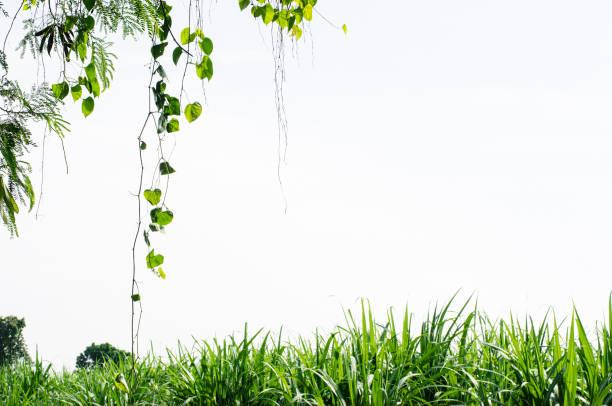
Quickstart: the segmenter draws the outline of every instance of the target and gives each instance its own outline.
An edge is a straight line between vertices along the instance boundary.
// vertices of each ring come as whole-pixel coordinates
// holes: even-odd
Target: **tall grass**
[[[398,320],[390,310],[384,323],[376,323],[368,306],[363,305],[360,314],[346,313],[346,323],[329,334],[316,334],[310,339],[285,340],[260,331],[249,336],[245,325],[244,335],[211,342],[199,341],[191,349],[182,345],[162,358],[149,355],[137,362],[135,377],[130,365],[110,362],[101,367],[72,372],[56,372],[36,360],[0,370],[0,404],[7,405],[261,405],[365,406],[402,405],[612,405],[612,295],[609,301],[609,316],[590,339],[576,311],[563,323],[558,324],[555,316],[548,315],[537,324],[530,318],[521,321],[511,316],[508,320],[492,320],[468,302],[460,306],[453,306],[453,300],[441,307],[437,307],[417,326],[408,310]],[[114,383],[118,376],[125,376],[129,392],[121,390]]]

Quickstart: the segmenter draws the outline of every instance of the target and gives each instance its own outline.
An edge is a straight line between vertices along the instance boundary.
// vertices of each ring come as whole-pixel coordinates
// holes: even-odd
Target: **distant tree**
[[[77,356],[76,366],[78,369],[82,369],[97,366],[101,366],[109,360],[113,361],[115,363],[119,363],[120,361],[128,359],[131,353],[116,348],[108,343],[98,344],[93,343]]]
[[[10,316],[6,317],[0,317],[0,366],[4,366],[9,365],[20,359],[29,359],[24,339],[22,333],[23,328],[26,326],[24,318],[20,319],[14,316]]]

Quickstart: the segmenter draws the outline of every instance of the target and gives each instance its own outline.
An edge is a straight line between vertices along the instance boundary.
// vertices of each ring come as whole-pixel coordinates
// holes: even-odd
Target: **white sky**
[[[289,207],[286,215],[276,175],[276,125],[273,98],[273,66],[267,32],[231,1],[215,5],[206,34],[214,39],[215,78],[207,88],[207,105],[201,118],[177,134],[169,201],[176,218],[165,236],[155,238],[155,249],[165,255],[167,280],[159,280],[139,264],[144,309],[141,347],[152,341],[157,349],[198,338],[223,337],[249,323],[250,329],[265,328],[309,336],[318,327],[326,329],[343,322],[342,307],[354,307],[361,296],[369,299],[381,317],[390,305],[423,315],[431,304],[448,299],[457,289],[462,289],[461,301],[475,291],[481,308],[494,317],[515,313],[539,316],[551,305],[559,314],[568,316],[573,300],[585,322],[601,321],[612,283],[612,42],[611,3],[607,1],[391,1],[383,2],[335,0],[317,6],[327,17],[350,28],[348,36],[324,23],[312,24],[312,40],[300,46],[297,59],[288,58],[286,100],[290,129],[287,165],[282,170]],[[57,365],[73,366],[78,353],[92,342],[107,342],[129,349],[130,248],[136,219],[137,154],[134,141],[145,114],[147,47],[129,40],[119,45],[116,80],[98,101],[93,115],[84,120],[78,106],[68,102],[67,115],[74,126],[66,142],[70,174],[65,175],[59,142],[47,140],[44,193],[38,221],[33,214],[19,216],[21,238],[11,240],[1,232],[0,314],[25,317],[28,348]],[[40,165],[32,177],[39,188]],[[199,89],[191,88],[190,96],[201,99]],[[40,163],[40,147],[30,157]],[[10,64],[20,65],[13,54]]]

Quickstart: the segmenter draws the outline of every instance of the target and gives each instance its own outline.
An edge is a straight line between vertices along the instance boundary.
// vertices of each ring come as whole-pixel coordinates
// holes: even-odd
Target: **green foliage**
[[[62,119],[59,110],[61,102],[46,85],[35,87],[30,93],[22,91],[17,83],[9,80],[3,74],[0,78],[0,217],[12,236],[18,234],[16,215],[19,211],[19,202],[31,210],[35,201],[35,195],[29,175],[31,171],[31,166],[24,158],[30,146],[35,146],[28,128],[28,123],[40,121],[46,123],[47,127],[63,137],[67,128],[67,122]],[[8,69],[4,63],[0,52],[0,64],[4,69]]]
[[[16,362],[23,359],[29,359],[22,331],[26,327],[25,320],[12,316],[0,317],[0,367],[14,364]]]
[[[195,102],[186,106],[184,113],[186,118],[188,122],[192,122],[196,120],[201,114],[202,110],[202,106],[199,102]]]
[[[98,344],[93,343],[82,352],[78,356],[76,362],[76,368],[80,369],[91,368],[97,366],[101,366],[110,361],[114,362],[116,364],[126,360],[130,357],[130,353],[116,348],[108,343]]]
[[[309,340],[301,337],[291,340],[258,331],[253,336],[246,333],[219,341],[197,341],[191,349],[181,345],[162,358],[149,354],[134,365],[138,375],[130,374],[131,364],[125,354],[73,372],[57,372],[43,368],[41,362],[23,362],[11,368],[0,368],[0,404],[13,405],[59,404],[84,405],[143,405],[147,404],[369,406],[405,405],[532,405],[547,406],[612,405],[612,383],[610,331],[612,324],[612,297],[609,303],[609,318],[590,339],[576,312],[563,329],[553,320],[545,319],[536,324],[529,317],[522,323],[511,317],[507,320],[492,320],[467,303],[455,308],[450,302],[440,307],[436,306],[418,326],[413,324],[413,315],[406,311],[398,320],[390,310],[385,320],[377,323],[367,305],[356,315],[349,311],[346,315],[346,324],[325,335],[317,333]]]
[[[161,200],[162,192],[160,189],[156,188],[157,189],[151,190],[148,189],[144,191],[144,196],[147,201],[152,205],[154,206],[158,204]]]

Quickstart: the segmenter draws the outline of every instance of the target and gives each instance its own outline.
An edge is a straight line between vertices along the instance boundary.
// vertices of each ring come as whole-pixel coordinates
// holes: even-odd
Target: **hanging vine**
[[[214,43],[206,31],[201,16],[202,0],[190,0],[188,6],[188,20],[182,30],[173,30],[173,7],[163,0],[24,0],[12,19],[4,43],[19,12],[29,12],[31,17],[24,19],[26,33],[20,43],[22,55],[28,50],[44,65],[44,57],[60,60],[59,80],[49,86],[43,82],[32,96],[22,92],[17,83],[7,80],[8,66],[4,49],[0,53],[0,66],[4,72],[0,82],[1,111],[6,117],[0,117],[0,134],[2,138],[0,165],[0,216],[11,232],[17,233],[14,214],[19,210],[15,197],[34,206],[34,192],[27,174],[30,165],[17,159],[31,144],[27,121],[43,120],[50,131],[62,139],[68,130],[68,124],[58,112],[68,96],[79,105],[85,118],[94,112],[96,101],[111,84],[115,70],[114,64],[115,56],[105,34],[118,32],[136,38],[145,33],[151,41],[148,86],[149,92],[147,113],[136,140],[139,166],[136,231],[132,242],[131,297],[131,329],[132,361],[138,357],[138,341],[142,312],[142,298],[137,279],[139,241],[143,241],[146,248],[144,262],[148,270],[165,280],[164,255],[155,250],[153,237],[167,228],[174,220],[174,213],[166,204],[170,177],[175,171],[164,151],[165,142],[179,131],[183,122],[192,123],[203,114],[203,104],[197,100],[186,100],[185,82],[189,74],[203,83],[212,80],[214,71],[212,58]],[[317,0],[238,0],[238,7],[271,28],[274,62],[275,102],[278,120],[278,177],[282,188],[280,169],[286,153],[288,131],[283,99],[284,69],[284,50],[286,42],[300,40],[306,23],[312,20]],[[167,73],[172,64],[177,67],[182,63],[184,67],[179,78],[180,88],[174,95],[169,89],[170,79]],[[146,153],[151,153],[155,167],[146,169]],[[155,148],[149,148],[146,141],[149,129],[153,135]],[[145,174],[149,169],[153,173],[151,181],[145,188]],[[9,16],[0,1],[0,13]]]

